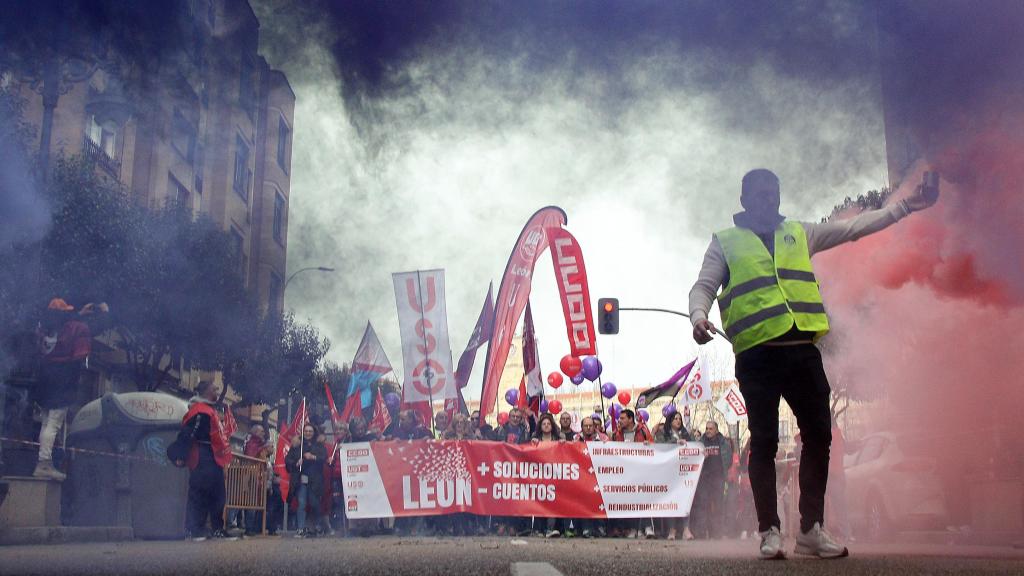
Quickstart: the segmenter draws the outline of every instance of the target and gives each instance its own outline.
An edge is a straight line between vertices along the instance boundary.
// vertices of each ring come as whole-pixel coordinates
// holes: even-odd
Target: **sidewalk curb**
[[[133,539],[133,530],[129,527],[69,527],[65,526],[51,527],[38,527],[0,528],[0,546],[81,543],[112,542],[128,541]]]

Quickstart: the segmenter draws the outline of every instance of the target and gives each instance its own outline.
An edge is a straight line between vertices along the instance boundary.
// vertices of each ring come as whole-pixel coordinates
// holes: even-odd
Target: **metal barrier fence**
[[[238,454],[233,454],[232,460],[225,469],[225,501],[224,516],[226,522],[229,510],[257,511],[261,512],[262,522],[261,534],[266,535],[267,491],[269,468],[265,460],[245,456]]]

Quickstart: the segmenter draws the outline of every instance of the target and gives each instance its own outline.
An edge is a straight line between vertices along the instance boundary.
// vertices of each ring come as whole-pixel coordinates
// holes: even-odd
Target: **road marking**
[[[555,568],[550,563],[542,562],[519,562],[511,564],[511,572],[512,576],[563,576],[562,573]]]

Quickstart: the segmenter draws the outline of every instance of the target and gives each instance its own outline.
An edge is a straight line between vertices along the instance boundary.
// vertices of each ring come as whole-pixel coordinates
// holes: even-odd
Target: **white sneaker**
[[[815,523],[810,531],[798,535],[794,552],[798,554],[811,555],[821,558],[840,558],[849,556],[848,549],[834,540],[831,535],[820,526],[820,523]]]
[[[33,472],[33,477],[50,479],[59,481],[63,481],[66,479],[66,475],[58,470],[54,467],[51,460],[39,460]]]
[[[561,535],[559,531],[554,529],[549,531],[545,534],[546,539],[547,538],[557,538]]]
[[[785,553],[783,549],[783,540],[779,527],[772,527],[769,531],[761,532],[760,556],[764,559],[785,559]]]
[[[652,526],[646,526],[644,529],[644,535],[646,539],[651,539],[655,538],[655,532]]]

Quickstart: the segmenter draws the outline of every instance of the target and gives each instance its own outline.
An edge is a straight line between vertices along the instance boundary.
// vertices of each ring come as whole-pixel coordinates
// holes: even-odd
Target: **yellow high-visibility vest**
[[[718,232],[716,236],[724,252],[729,271],[729,284],[717,295],[724,329],[731,341],[736,354],[789,332],[795,325],[799,330],[813,333],[815,342],[830,330],[818,285],[812,269],[805,230],[800,223],[786,221],[775,230],[774,260],[759,236],[747,228],[735,227]]]

